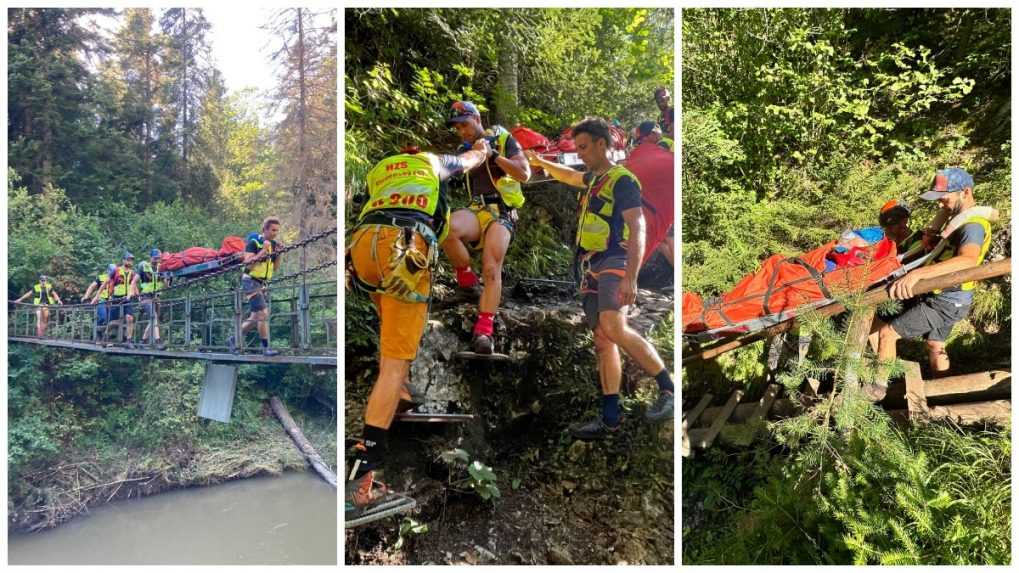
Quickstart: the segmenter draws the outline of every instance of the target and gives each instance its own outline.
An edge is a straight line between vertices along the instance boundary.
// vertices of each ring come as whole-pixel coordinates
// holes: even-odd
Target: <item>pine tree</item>
[[[278,85],[273,96],[276,107],[283,117],[274,130],[276,153],[280,160],[276,178],[277,184],[293,193],[295,208],[291,216],[302,238],[335,225],[336,203],[336,131],[337,101],[336,92],[337,64],[335,11],[315,12],[301,7],[278,11],[265,27],[278,38],[278,46],[270,57],[277,67]]]

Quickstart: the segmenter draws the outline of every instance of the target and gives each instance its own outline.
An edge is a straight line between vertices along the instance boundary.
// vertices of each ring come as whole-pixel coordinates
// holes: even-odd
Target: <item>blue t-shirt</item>
[[[949,244],[955,248],[957,254],[963,245],[974,244],[981,247],[985,239],[985,232],[982,225],[975,223],[967,223],[953,233],[949,238]],[[973,299],[973,291],[965,291],[958,287],[951,287],[942,291],[937,297],[940,300],[960,305],[968,305],[972,303]]]

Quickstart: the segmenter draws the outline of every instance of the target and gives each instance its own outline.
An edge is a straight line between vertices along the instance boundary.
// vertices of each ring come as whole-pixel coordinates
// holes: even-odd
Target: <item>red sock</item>
[[[479,280],[476,274],[472,270],[470,266],[455,269],[457,281],[458,285],[462,288],[470,288],[479,284]]]
[[[484,335],[491,336],[493,332],[494,320],[494,313],[480,312],[473,331],[475,335]]]

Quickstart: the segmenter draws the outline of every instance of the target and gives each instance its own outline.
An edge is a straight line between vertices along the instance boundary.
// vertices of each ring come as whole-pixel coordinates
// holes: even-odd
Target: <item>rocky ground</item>
[[[650,425],[642,414],[657,392],[653,380],[626,360],[623,391],[624,433],[609,442],[590,444],[573,440],[564,432],[569,425],[595,415],[599,402],[593,347],[571,284],[522,281],[507,288],[508,296],[497,318],[497,342],[512,362],[461,362],[453,355],[468,345],[475,306],[450,302],[450,292],[441,292],[431,314],[425,342],[411,373],[415,392],[425,397],[428,411],[457,411],[476,415],[474,421],[463,424],[395,424],[383,479],[398,491],[405,491],[419,502],[411,515],[386,519],[345,533],[347,564],[618,564],[673,564],[673,423]],[[651,338],[671,368],[673,298],[670,290],[642,290],[630,323]],[[365,400],[375,374],[375,357],[368,353],[350,352],[347,356],[345,419],[348,438],[359,434]],[[499,498],[488,502],[464,484],[465,464],[444,462],[442,454],[458,448],[492,469]]]

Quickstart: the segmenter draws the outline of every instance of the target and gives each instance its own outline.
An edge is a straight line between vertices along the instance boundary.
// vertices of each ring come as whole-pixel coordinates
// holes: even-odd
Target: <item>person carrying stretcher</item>
[[[938,201],[941,210],[936,221],[944,221],[968,211],[972,213],[947,238],[947,246],[936,256],[932,256],[926,264],[910,272],[890,285],[889,292],[891,298],[906,301],[902,312],[890,319],[875,318],[872,333],[877,336],[878,360],[885,365],[878,372],[874,383],[864,387],[865,392],[872,401],[880,401],[886,393],[889,365],[897,356],[896,344],[900,338],[925,337],[927,345],[930,371],[933,377],[945,376],[951,364],[944,345],[955,324],[967,316],[973,301],[974,281],[914,297],[913,290],[917,282],[974,267],[982,263],[991,243],[991,220],[976,213],[976,203],[973,193],[973,177],[961,168],[949,168],[936,171],[931,190],[921,195],[921,200]],[[927,228],[925,232],[928,245],[941,228]]]

